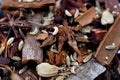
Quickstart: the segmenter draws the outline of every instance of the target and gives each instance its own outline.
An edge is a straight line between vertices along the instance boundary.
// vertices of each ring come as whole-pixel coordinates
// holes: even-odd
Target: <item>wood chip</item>
[[[43,6],[48,5],[55,4],[55,0],[42,0],[38,2],[38,1],[33,2],[29,3],[26,3],[16,2],[13,0],[3,0],[1,6],[1,8],[41,8]]]
[[[90,23],[96,18],[97,18],[95,8],[93,7],[89,9],[82,15],[78,16],[75,20],[77,22],[82,26],[84,26]]]
[[[95,55],[94,55],[97,60],[103,65],[109,65],[116,53],[119,47],[120,43],[120,36],[119,38],[120,34],[120,26],[119,28],[120,24],[120,14],[115,21],[114,23],[109,30],[100,44],[97,50]],[[113,50],[109,50],[105,49],[106,46],[110,44],[111,44],[114,43],[116,44],[116,48]],[[105,56],[106,57],[107,55],[108,59],[106,60]]]

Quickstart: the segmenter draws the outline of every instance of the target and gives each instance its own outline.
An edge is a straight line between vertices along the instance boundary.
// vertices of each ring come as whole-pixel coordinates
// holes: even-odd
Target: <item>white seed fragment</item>
[[[57,34],[59,30],[58,27],[54,26],[56,27],[53,27],[54,31],[53,31],[52,35],[56,35]]]
[[[23,2],[33,2],[35,0],[23,0]]]
[[[112,45],[107,45],[105,48],[105,49],[110,50],[114,50],[117,46],[114,44],[116,43],[112,43]]]
[[[117,8],[117,5],[114,5],[114,8]]]
[[[72,66],[70,70],[72,72],[70,73],[76,74],[76,70],[75,72],[76,66]]]
[[[70,58],[67,54],[66,59],[66,63],[69,68],[71,63],[70,61]]]
[[[39,30],[36,26],[33,31],[29,33],[32,35],[36,35],[39,31]]]
[[[1,55],[5,48],[3,45],[0,49],[0,55]]]
[[[73,57],[76,61],[77,59],[77,54],[78,53],[74,52]]]
[[[84,63],[89,61],[92,57],[93,54],[91,52],[83,61]]]
[[[14,40],[14,37],[10,37],[12,38],[9,38],[7,42],[7,46],[12,44]]]
[[[73,15],[67,10],[65,10],[65,14],[70,17]]]
[[[59,76],[54,80],[64,80],[65,78],[65,76]]]
[[[16,61],[20,61],[21,59],[21,58],[17,56],[13,56],[11,59]]]
[[[24,42],[25,41],[21,40],[18,45],[18,50],[21,51],[23,47],[24,43]]]
[[[79,9],[75,8],[77,9],[75,9],[76,11],[74,15],[74,18],[78,17],[80,14]]]
[[[79,64],[79,63],[75,61],[70,63],[72,64],[70,65],[74,66],[78,66]]]
[[[101,23],[102,25],[111,24],[114,22],[114,16],[107,10],[105,10],[102,14]]]
[[[20,69],[18,73],[20,74],[24,73],[27,69],[27,66],[23,67],[21,70]]]
[[[36,70],[39,76],[45,77],[49,77],[54,76],[58,73],[58,71],[63,69],[64,68],[60,68],[54,65],[50,65],[49,63],[42,63],[38,65],[37,64]]]
[[[70,59],[71,61],[75,61],[75,58],[74,60],[73,55],[70,55]]]

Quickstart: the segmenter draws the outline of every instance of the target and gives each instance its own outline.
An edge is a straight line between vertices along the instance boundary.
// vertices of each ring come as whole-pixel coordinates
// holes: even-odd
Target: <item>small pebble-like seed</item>
[[[24,73],[27,69],[27,66],[23,67],[20,71],[19,69],[19,74],[20,74]]]
[[[21,58],[17,56],[13,56],[11,59],[16,61],[20,61],[21,59]]]
[[[21,51],[23,47],[24,43],[24,41],[22,39],[19,43],[18,48],[19,51]]]
[[[7,42],[7,46],[13,43],[14,39],[14,37],[10,37],[12,38],[9,38]]]

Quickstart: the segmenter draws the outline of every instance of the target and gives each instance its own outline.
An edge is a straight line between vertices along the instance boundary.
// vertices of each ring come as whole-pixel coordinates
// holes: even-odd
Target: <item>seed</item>
[[[7,42],[7,46],[13,43],[14,39],[14,37],[10,37],[12,38],[9,38]]]
[[[76,70],[75,72],[76,66],[72,66],[74,67],[71,67],[70,71],[72,72],[70,73],[76,74]]]
[[[64,80],[65,78],[65,76],[59,76],[54,80]]]
[[[70,65],[74,66],[78,66],[79,65],[78,62],[75,61],[70,63],[72,64]]]
[[[5,48],[3,45],[0,49],[0,55],[1,55]]]
[[[88,55],[83,61],[84,63],[89,61],[92,57],[93,54],[92,53]]]
[[[73,55],[70,55],[70,59],[71,61],[75,61],[75,58],[74,60]]]
[[[105,57],[106,60],[108,60],[108,57]]]
[[[59,30],[58,27],[53,27],[54,31],[52,34],[52,35],[56,35],[57,34]]]
[[[33,31],[29,33],[32,35],[36,35],[39,31],[39,30],[36,26]]]
[[[107,45],[105,48],[105,49],[110,50],[114,50],[117,46],[114,44],[116,43],[112,43],[112,45]]]
[[[20,74],[24,73],[27,69],[27,66],[23,67],[20,71],[19,69],[19,74]]]
[[[70,58],[67,54],[66,59],[66,63],[69,68],[70,66],[70,62],[71,64],[70,59]]]
[[[19,43],[18,48],[19,51],[21,51],[22,47],[23,49],[24,41],[22,39]]]
[[[70,17],[73,15],[67,10],[65,10],[65,14]]]
[[[20,61],[21,59],[21,58],[17,56],[13,56],[11,59],[16,61]]]

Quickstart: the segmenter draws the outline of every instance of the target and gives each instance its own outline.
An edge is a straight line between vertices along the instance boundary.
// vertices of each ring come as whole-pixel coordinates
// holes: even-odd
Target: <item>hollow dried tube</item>
[[[40,43],[36,40],[36,36],[28,35],[27,36],[25,39],[25,43],[22,51],[22,60],[23,64],[26,64],[28,62],[33,61],[37,63],[38,64],[42,62],[43,60],[43,51],[40,47]]]

